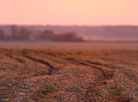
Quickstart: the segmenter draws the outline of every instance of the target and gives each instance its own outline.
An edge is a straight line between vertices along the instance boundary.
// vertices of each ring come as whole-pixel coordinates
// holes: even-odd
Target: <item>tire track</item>
[[[98,62],[91,64],[89,61],[89,63],[86,61],[80,61],[73,58],[71,58],[67,59],[67,60],[74,64],[86,66],[93,68],[101,72],[102,74],[105,78],[105,80],[113,79],[112,78],[113,76],[115,71],[114,70],[110,71],[105,71],[105,70],[101,68],[102,67],[105,67],[103,65],[98,63]],[[100,66],[102,66],[100,68],[99,66]],[[94,65],[93,66],[93,64],[94,64]],[[98,64],[98,65],[97,66],[97,64]],[[112,69],[112,68],[111,67],[111,69]]]
[[[114,72],[115,71],[106,71],[101,68],[100,67],[100,66],[104,67],[102,66],[107,67],[111,69],[112,69],[112,68],[105,64],[104,64],[97,62],[86,61],[84,62],[85,61],[80,61],[73,58],[71,58],[67,59],[67,60],[74,64],[86,66],[88,66],[92,68],[96,69],[102,73],[102,74],[105,78],[106,79],[112,79]],[[59,60],[56,61],[59,62]],[[55,58],[54,61],[55,63]],[[98,66],[99,66],[99,67],[98,68]]]
[[[52,64],[47,61],[37,58],[31,56],[25,55],[23,55],[24,57],[33,61],[35,61],[45,65],[49,67],[48,72],[47,76],[48,75],[52,75],[53,73],[56,69]]]
[[[61,59],[55,58],[48,55],[47,54],[48,59],[52,61],[53,62],[57,63],[58,64],[68,64],[66,62]]]
[[[91,65],[85,62],[82,62],[79,64],[83,65],[88,66],[92,68],[96,69],[102,73],[102,74],[105,78],[105,80],[113,79],[112,78],[114,74],[114,71],[106,71],[101,68],[97,66]]]
[[[14,60],[20,62],[18,63],[23,63],[23,65],[26,61],[25,60],[11,55],[7,55],[8,57]]]
[[[91,60],[87,61],[89,63],[94,65],[103,66],[110,69],[115,69],[117,67],[113,66],[110,66],[112,65],[104,64],[99,62],[89,61]]]

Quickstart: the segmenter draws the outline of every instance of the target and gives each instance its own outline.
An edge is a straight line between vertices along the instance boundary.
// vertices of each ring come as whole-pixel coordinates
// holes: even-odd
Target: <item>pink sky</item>
[[[41,24],[45,25],[49,24],[56,25],[138,25],[138,0],[0,0],[0,24]]]

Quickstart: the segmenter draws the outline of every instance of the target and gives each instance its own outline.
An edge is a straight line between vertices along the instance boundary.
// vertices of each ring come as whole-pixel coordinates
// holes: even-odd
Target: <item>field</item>
[[[0,45],[0,102],[138,102],[138,43],[46,43],[48,44],[40,43],[19,43],[1,42]]]

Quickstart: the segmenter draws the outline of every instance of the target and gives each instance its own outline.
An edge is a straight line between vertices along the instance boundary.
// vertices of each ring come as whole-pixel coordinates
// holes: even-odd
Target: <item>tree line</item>
[[[6,32],[2,29],[0,29],[0,40],[37,40],[52,41],[84,41],[83,37],[73,32],[67,32],[56,34],[58,33],[56,33],[52,30],[46,30],[48,29],[41,31],[33,31],[32,29],[25,27],[10,26],[10,34],[6,34]]]

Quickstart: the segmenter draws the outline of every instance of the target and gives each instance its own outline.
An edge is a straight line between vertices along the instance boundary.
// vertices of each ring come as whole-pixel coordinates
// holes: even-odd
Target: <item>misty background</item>
[[[3,41],[14,41],[12,40],[19,41],[35,41],[39,40],[44,41],[81,41],[137,41],[138,39],[138,26],[53,26],[49,25],[45,26],[29,26],[5,25],[1,25],[0,28],[0,40]]]

